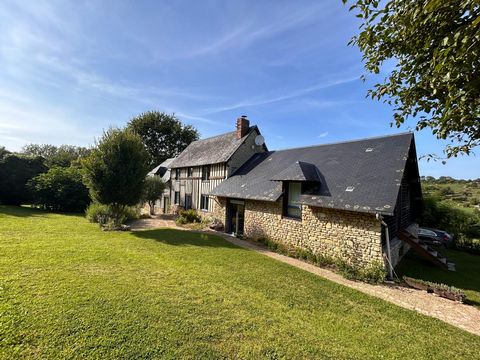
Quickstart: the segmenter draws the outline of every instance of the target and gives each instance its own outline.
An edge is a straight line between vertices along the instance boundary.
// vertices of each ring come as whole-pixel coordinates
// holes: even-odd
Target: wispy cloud
[[[333,79],[322,81],[316,84],[302,88],[288,91],[287,93],[269,97],[260,97],[247,99],[239,102],[218,107],[208,108],[203,111],[206,114],[210,114],[222,112],[241,108],[245,108],[259,106],[287,100],[300,97],[317,91],[340,85],[349,83],[353,81],[359,80],[359,76],[346,76],[344,77],[340,76],[340,77]]]
[[[329,134],[329,133],[327,130],[326,132],[322,132],[322,133],[318,135],[318,138],[324,138],[328,136]]]

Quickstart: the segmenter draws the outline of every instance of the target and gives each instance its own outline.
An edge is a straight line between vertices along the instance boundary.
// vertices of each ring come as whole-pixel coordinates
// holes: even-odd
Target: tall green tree
[[[394,107],[393,123],[398,127],[411,117],[416,120],[416,130],[430,128],[437,138],[451,140],[444,150],[447,157],[468,154],[480,141],[480,4],[478,0],[355,0],[350,8],[362,21],[359,34],[351,39],[351,43],[357,45],[362,52],[366,70],[371,73],[378,74],[383,70],[382,66],[388,60],[392,60],[396,65],[388,74],[382,83],[376,84],[368,93],[372,98],[381,99]]]
[[[19,154],[6,154],[0,161],[0,203],[14,205],[18,205],[30,203],[32,200],[31,194],[27,186],[28,181],[39,174],[47,171],[43,158]]]
[[[7,155],[11,153],[5,148],[6,147],[0,146],[0,147],[0,160],[4,158]]]
[[[161,197],[166,187],[166,186],[161,177],[154,175],[156,176],[150,176],[146,178],[145,183],[143,195],[143,200],[149,205],[150,209],[150,214],[153,215],[155,214],[155,204],[157,200]]]
[[[169,158],[177,156],[181,152],[193,141],[198,140],[199,134],[197,130],[191,125],[185,125],[173,114],[168,114],[156,111],[148,111],[134,118],[129,121],[127,127],[137,133],[141,137],[150,157],[149,166],[154,167]]]
[[[35,156],[40,156],[45,158],[45,163],[49,168],[57,166],[64,167],[69,167],[74,162],[78,161],[79,159],[88,155],[90,151],[90,149],[83,147],[68,145],[62,145],[58,146],[47,144],[27,144],[22,149],[22,153]]]
[[[84,179],[92,199],[102,204],[108,205],[112,211],[114,224],[118,226],[125,207],[136,205],[140,202],[146,176],[149,170],[148,161],[148,155],[140,137],[132,131],[127,129],[123,130],[112,128],[105,132],[97,145],[88,156],[82,159],[81,163],[84,170]]]

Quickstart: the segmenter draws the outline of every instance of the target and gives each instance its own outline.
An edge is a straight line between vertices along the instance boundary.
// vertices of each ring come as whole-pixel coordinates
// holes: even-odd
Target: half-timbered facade
[[[257,126],[250,126],[249,121],[244,116],[237,120],[235,131],[213,137],[192,142],[180,155],[171,162],[170,167],[171,174],[170,179],[170,194],[171,204],[170,211],[175,212],[179,209],[193,209],[213,213],[216,205],[215,198],[210,196],[210,192],[232,174],[255,154],[267,151],[265,144],[261,140],[260,132]]]

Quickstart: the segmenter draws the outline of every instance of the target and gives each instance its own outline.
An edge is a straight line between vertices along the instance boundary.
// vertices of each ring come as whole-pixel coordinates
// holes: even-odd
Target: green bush
[[[86,218],[91,222],[97,223],[103,227],[115,227],[115,223],[114,219],[118,216],[112,209],[111,206],[94,202],[90,204],[86,210]],[[121,212],[119,220],[120,220],[120,224],[124,224],[127,220],[131,220],[136,219],[140,217],[140,208],[133,206],[129,207],[125,207]]]
[[[201,218],[197,211],[193,209],[188,209],[190,210],[180,210],[179,213],[178,217],[175,219],[176,223],[181,225],[183,224],[196,223],[200,223],[202,219]]]
[[[460,208],[447,201],[443,201],[434,196],[425,196],[424,203],[424,212],[421,221],[421,225],[445,230],[453,235],[454,235],[455,243],[464,241],[464,239],[469,239],[480,238],[480,217],[477,212],[474,212]]]
[[[0,160],[0,203],[11,205],[19,205],[29,203],[33,200],[31,194],[27,186],[27,182],[34,177],[48,170],[44,164],[44,159],[40,157],[34,157],[25,155],[11,154],[5,154]]]
[[[90,202],[88,190],[82,181],[82,175],[80,169],[71,167],[67,168],[61,167],[53,167],[46,172],[39,175],[30,180],[27,185],[33,197],[33,204],[52,211],[79,212],[84,211]]]

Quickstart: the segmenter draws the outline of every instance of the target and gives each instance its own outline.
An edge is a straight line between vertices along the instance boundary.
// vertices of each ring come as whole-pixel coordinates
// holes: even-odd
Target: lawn
[[[80,216],[51,214],[29,209],[0,206],[0,358],[7,358],[252,358],[285,359],[306,358],[400,358],[404,359],[433,358],[478,358],[480,338],[439,321],[398,307],[248,250],[236,247],[216,236],[164,229],[134,233],[124,232],[103,232]]]
[[[448,258],[448,260],[454,262],[456,266],[456,272],[447,271],[434,266],[421,258],[414,253],[410,252],[407,254],[398,267],[397,272],[400,276],[404,275],[415,278],[444,284],[457,287],[464,290],[467,297],[467,302],[475,306],[480,308],[480,255],[476,255],[465,252],[454,250],[439,248],[437,250]]]

